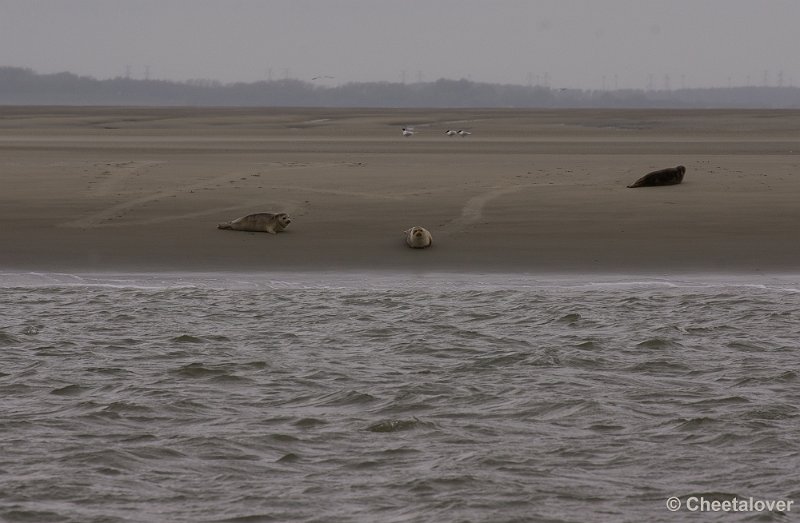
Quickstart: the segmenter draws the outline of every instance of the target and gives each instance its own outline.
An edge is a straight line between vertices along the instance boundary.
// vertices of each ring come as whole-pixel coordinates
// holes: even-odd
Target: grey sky
[[[606,88],[689,87],[744,85],[800,85],[800,29],[800,0],[0,0],[0,65],[23,66],[44,73],[67,71],[102,78],[129,75],[173,80],[212,79],[225,82],[260,80],[288,76],[309,81],[316,76],[332,76],[336,79],[315,80],[328,85],[350,81],[424,81],[446,78],[508,83],[548,82],[553,87]]]

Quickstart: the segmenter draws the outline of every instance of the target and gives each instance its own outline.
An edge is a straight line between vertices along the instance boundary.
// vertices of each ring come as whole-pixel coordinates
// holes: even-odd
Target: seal
[[[686,169],[684,166],[680,165],[679,166],[655,171],[648,173],[640,178],[632,184],[626,187],[630,188],[670,185],[680,184],[682,182]]]
[[[418,249],[430,247],[432,244],[432,234],[426,229],[420,226],[416,226],[404,231],[406,244],[410,247]]]
[[[255,213],[238,218],[229,222],[219,223],[217,228],[232,230],[258,232],[266,232],[271,234],[275,234],[282,231],[291,223],[291,219],[287,213]]]

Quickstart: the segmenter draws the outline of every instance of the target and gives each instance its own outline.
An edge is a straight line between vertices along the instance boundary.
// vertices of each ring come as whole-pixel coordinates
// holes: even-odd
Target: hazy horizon
[[[382,0],[142,0],[136,1],[110,0],[0,0],[0,66],[28,67],[39,73],[71,72],[100,79],[122,77],[176,80],[207,79],[226,83],[292,78],[328,86],[367,81],[411,82],[463,78],[479,82],[540,85],[586,89],[716,87],[755,85],[797,85],[800,81],[800,65],[791,55],[800,42],[795,26],[800,16],[800,2],[789,0],[493,0],[452,0],[391,2]]]

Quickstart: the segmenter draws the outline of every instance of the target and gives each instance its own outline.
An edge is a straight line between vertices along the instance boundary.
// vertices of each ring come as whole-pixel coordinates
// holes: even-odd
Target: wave
[[[113,289],[136,289],[149,290],[187,288],[214,289],[361,289],[375,290],[404,288],[415,289],[421,288],[444,291],[458,289],[487,290],[523,289],[626,290],[662,288],[667,289],[696,289],[739,288],[800,293],[800,274],[742,275],[704,274],[677,276],[652,276],[616,274],[573,274],[567,275],[547,274],[508,273],[421,272],[413,273],[370,271],[260,272],[154,272],[108,273],[12,272],[0,272],[0,288],[81,287],[99,287]]]

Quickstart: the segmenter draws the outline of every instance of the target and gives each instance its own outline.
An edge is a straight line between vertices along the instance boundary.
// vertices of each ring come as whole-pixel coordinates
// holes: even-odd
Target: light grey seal
[[[670,185],[680,184],[682,182],[686,169],[684,166],[680,165],[679,166],[651,172],[643,176],[632,184],[626,187],[630,188]]]
[[[432,246],[432,234],[426,229],[420,226],[416,226],[404,231],[406,244],[412,248],[426,248]]]
[[[266,232],[272,234],[283,231],[292,221],[287,213],[255,213],[238,218],[232,221],[218,224],[218,229],[225,229],[242,231],[261,232]]]

